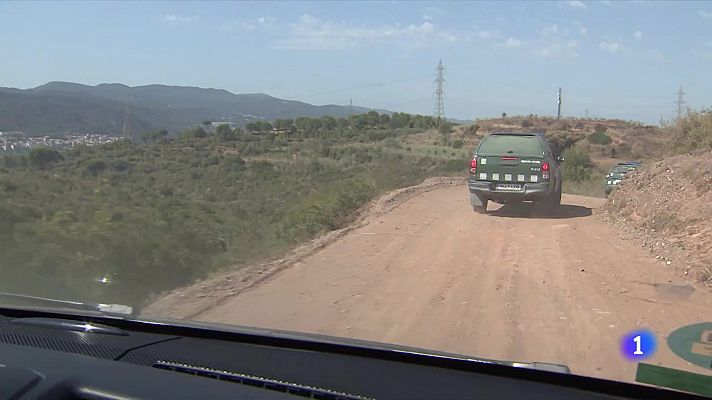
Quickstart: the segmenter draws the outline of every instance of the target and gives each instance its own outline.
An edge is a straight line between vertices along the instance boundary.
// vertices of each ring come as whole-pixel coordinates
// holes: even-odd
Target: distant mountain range
[[[30,134],[60,134],[68,132],[81,133],[99,133],[121,135],[126,121],[132,133],[137,134],[156,129],[166,129],[170,132],[176,132],[208,120],[213,121],[228,120],[240,124],[259,119],[270,120],[285,118],[333,116],[340,117],[367,112],[370,108],[333,105],[318,106],[296,101],[278,99],[265,94],[234,94],[225,90],[180,86],[151,85],[132,87],[117,83],[92,86],[66,82],[51,82],[32,89],[0,88],[0,131],[23,131]]]

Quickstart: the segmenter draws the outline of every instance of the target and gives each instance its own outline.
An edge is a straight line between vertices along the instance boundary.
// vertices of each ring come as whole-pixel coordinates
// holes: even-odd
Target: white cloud
[[[321,20],[305,14],[295,23],[289,24],[290,37],[282,40],[278,43],[278,47],[285,49],[332,50],[363,46],[387,42],[395,43],[405,47],[422,47],[429,44],[457,42],[460,38],[460,34],[455,31],[443,29],[428,21],[418,25],[412,24],[407,26],[395,25],[368,26],[363,24],[357,26],[339,22]]]
[[[534,54],[541,57],[547,58],[551,57],[558,56],[562,53],[562,48],[561,43],[557,42],[556,43],[552,43],[543,47],[538,48],[534,50]]]
[[[502,44],[506,47],[513,48],[520,47],[522,43],[521,40],[519,40],[515,38],[510,37]]]
[[[587,8],[586,4],[579,0],[571,0],[573,1],[569,1],[568,4],[569,6],[575,8],[585,9]]]
[[[580,44],[581,43],[576,40],[568,40],[566,43],[566,47],[570,49],[574,49],[578,47],[579,47]]]
[[[614,3],[610,0],[601,0],[601,3],[607,6],[609,6],[613,4]]]
[[[194,21],[197,20],[197,16],[182,16],[175,14],[166,14],[161,18],[165,21],[172,23],[189,23]]]
[[[603,41],[599,43],[599,49],[612,53],[617,53],[621,51],[625,50],[625,47],[619,43],[615,42],[609,42]]]
[[[256,24],[251,22],[245,21],[231,21],[223,24],[222,28],[227,31],[242,30],[252,30],[256,29]]]
[[[476,33],[476,34],[479,38],[484,39],[490,39],[498,37],[500,35],[500,31],[498,30],[481,30]]]
[[[639,30],[638,30],[633,33],[633,35],[634,39],[639,41],[642,40],[643,32]]]
[[[558,35],[559,33],[559,29],[557,24],[554,25],[543,29],[542,28],[541,34],[544,36],[551,36]]]
[[[444,15],[445,11],[437,7],[432,7],[432,6],[426,8],[424,13],[423,15],[423,19],[429,21],[434,19],[436,14]]]
[[[665,61],[668,59],[667,58],[661,51],[656,49],[657,50],[653,50],[649,51],[649,54],[652,59],[658,61]]]
[[[225,31],[232,31],[239,30],[250,31],[255,30],[259,28],[263,28],[267,27],[272,24],[273,24],[278,20],[274,17],[270,16],[261,16],[255,19],[244,20],[230,21],[223,23],[221,28]]]
[[[701,10],[697,13],[700,17],[705,18],[712,18],[712,12],[709,12]]]
[[[582,26],[580,27],[579,28],[579,33],[582,35],[586,35],[587,33],[587,28]]]

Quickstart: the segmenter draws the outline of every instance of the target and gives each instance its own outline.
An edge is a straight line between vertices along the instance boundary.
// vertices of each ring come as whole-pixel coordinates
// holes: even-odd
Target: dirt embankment
[[[163,294],[141,311],[142,315],[166,318],[189,319],[205,311],[218,305],[227,298],[237,295],[259,285],[286,268],[313,254],[333,242],[341,238],[349,232],[368,223],[374,218],[387,213],[414,196],[441,188],[461,184],[464,179],[453,177],[436,177],[427,179],[418,185],[395,190],[384,195],[375,200],[362,210],[354,223],[345,228],[329,232],[305,244],[296,247],[282,258],[270,260],[244,268],[218,272],[207,279]]]
[[[623,237],[633,239],[642,247],[647,248],[651,255],[669,268],[675,268],[680,274],[712,287],[712,152],[708,151],[700,154],[674,156],[648,165],[630,176],[610,197],[600,215],[602,220],[617,227]]]

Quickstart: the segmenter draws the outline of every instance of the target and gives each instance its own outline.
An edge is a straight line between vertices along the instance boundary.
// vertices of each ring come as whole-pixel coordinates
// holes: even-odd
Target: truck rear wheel
[[[556,210],[560,205],[561,203],[562,191],[560,186],[557,191],[553,193],[547,198],[545,199],[543,203],[548,212],[552,212]]]
[[[473,210],[475,213],[482,214],[486,214],[487,212],[487,207],[489,200],[484,200],[482,206],[472,205]]]

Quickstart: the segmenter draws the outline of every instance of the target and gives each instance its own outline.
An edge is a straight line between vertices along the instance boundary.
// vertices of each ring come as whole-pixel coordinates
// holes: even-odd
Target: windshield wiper
[[[8,300],[12,303],[17,303],[17,299],[21,301],[25,304],[30,304],[45,307],[68,308],[79,310],[98,312],[109,315],[116,315],[129,316],[133,314],[133,308],[129,306],[118,304],[90,303],[85,303],[72,301],[47,298],[11,293],[0,292],[0,306],[7,305],[4,300]]]

